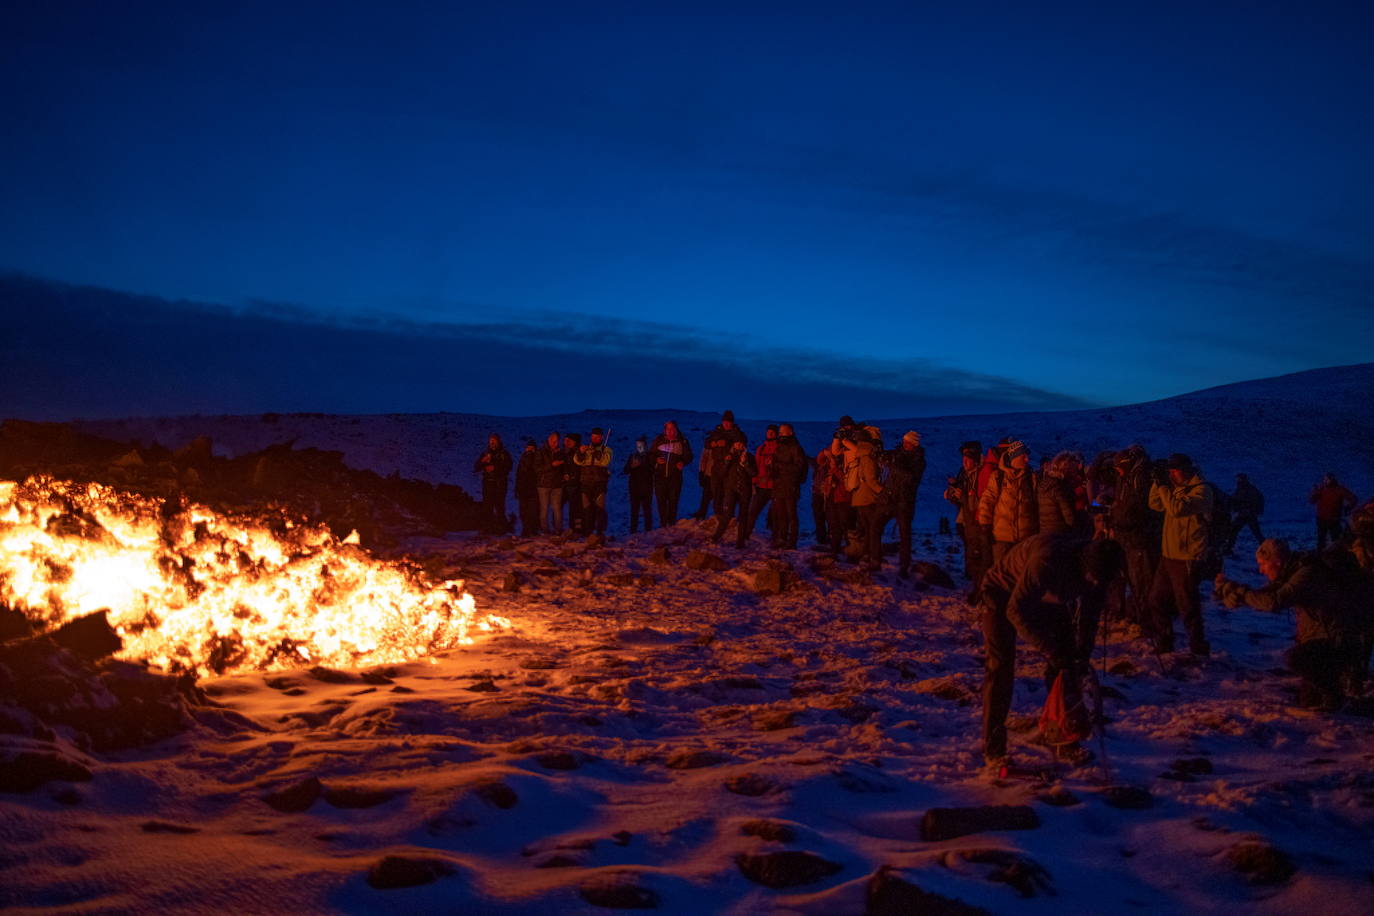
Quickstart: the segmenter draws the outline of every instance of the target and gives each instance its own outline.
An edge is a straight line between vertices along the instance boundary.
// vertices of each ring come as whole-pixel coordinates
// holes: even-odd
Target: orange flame
[[[282,512],[262,518],[227,517],[200,505],[185,505],[121,492],[100,484],[76,484],[38,476],[21,483],[0,480],[0,601],[49,626],[102,609],[125,643],[119,657],[204,675],[318,665],[349,667],[403,662],[473,642],[470,632],[510,626],[504,618],[478,615],[461,579],[430,585],[411,565],[374,559],[351,538],[340,541],[324,527],[295,523]]]

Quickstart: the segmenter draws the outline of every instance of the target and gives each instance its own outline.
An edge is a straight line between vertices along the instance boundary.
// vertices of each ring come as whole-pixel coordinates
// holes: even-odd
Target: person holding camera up
[[[748,450],[746,440],[741,439],[733,442],[731,450],[722,461],[724,468],[724,497],[721,513],[716,516],[716,526],[710,540],[717,544],[722,541],[732,517],[736,519],[736,549],[744,549],[750,532],[751,500],[755,478],[759,471],[756,459]]]
[[[1197,657],[1210,655],[1210,645],[1205,637],[1199,592],[1200,581],[1212,572],[1206,568],[1210,544],[1210,525],[1214,507],[1212,487],[1205,482],[1189,456],[1176,452],[1168,460],[1155,463],[1148,500],[1150,509],[1164,514],[1160,558],[1148,601],[1153,619],[1151,628],[1156,650],[1171,653],[1174,648],[1173,618],[1180,615],[1188,635],[1190,651]]]
[[[574,455],[574,463],[579,467],[579,476],[583,532],[593,537],[604,538],[607,524],[606,498],[613,450],[603,443],[603,430],[595,427],[590,433],[589,444],[581,445]]]

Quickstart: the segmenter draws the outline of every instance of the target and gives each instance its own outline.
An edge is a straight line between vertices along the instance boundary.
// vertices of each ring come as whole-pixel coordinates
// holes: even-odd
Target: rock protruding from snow
[[[312,776],[298,782],[264,795],[261,799],[272,808],[283,813],[299,813],[308,810],[323,793],[323,786],[318,777]]]
[[[791,587],[796,581],[795,573],[789,568],[780,568],[769,566],[756,572],[753,581],[753,588],[756,593],[764,595],[777,595]]]
[[[919,576],[921,580],[931,585],[948,589],[955,589],[956,585],[949,573],[942,567],[932,562],[919,560],[912,563],[912,571]]]
[[[695,570],[724,571],[730,566],[719,556],[703,550],[692,550],[684,560],[684,565],[689,569]]]
[[[658,895],[650,889],[641,885],[638,876],[628,873],[611,873],[596,876],[582,883],[577,890],[584,901],[592,905],[612,909],[652,909],[657,907],[659,902]]]
[[[1268,842],[1260,840],[1247,840],[1230,847],[1225,854],[1226,862],[1236,871],[1245,877],[1250,884],[1263,886],[1281,884],[1296,872],[1296,866],[1286,852]]]
[[[928,841],[941,841],[977,833],[1035,829],[1041,825],[1039,817],[1031,807],[1023,805],[997,805],[969,807],[934,808],[927,811],[922,820],[921,827],[922,839]]]
[[[868,916],[910,916],[917,913],[926,916],[988,916],[989,911],[921,888],[904,877],[892,866],[884,865],[870,877],[866,887],[865,912]]]
[[[1154,801],[1153,795],[1146,789],[1141,787],[1128,785],[1113,785],[1103,789],[1099,794],[1105,803],[1112,807],[1124,810],[1145,810],[1153,807]]]
[[[32,791],[50,781],[89,781],[92,777],[92,770],[50,745],[0,749],[0,793],[24,793]]]
[[[841,871],[843,866],[810,852],[793,850],[754,854],[742,853],[736,857],[736,863],[742,874],[750,880],[767,887],[779,889],[801,886],[814,883]]]
[[[418,886],[428,884],[454,873],[454,867],[444,860],[432,857],[388,855],[373,865],[368,874],[367,883],[375,889],[394,889]]]

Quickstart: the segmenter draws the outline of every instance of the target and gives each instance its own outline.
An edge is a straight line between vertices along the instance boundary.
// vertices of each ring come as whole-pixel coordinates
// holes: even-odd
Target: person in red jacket
[[[1339,484],[1334,474],[1327,472],[1319,484],[1313,488],[1309,496],[1309,502],[1316,506],[1317,548],[1319,552],[1325,549],[1328,535],[1334,543],[1339,541],[1344,532],[1344,516],[1356,503],[1356,498],[1353,492]]]

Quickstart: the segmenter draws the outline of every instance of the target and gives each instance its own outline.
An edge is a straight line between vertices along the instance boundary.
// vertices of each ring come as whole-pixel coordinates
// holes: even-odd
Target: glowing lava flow
[[[376,560],[350,540],[340,541],[324,527],[294,523],[283,514],[254,519],[223,516],[199,505],[180,506],[157,499],[123,493],[103,485],[67,483],[39,477],[20,483],[0,480],[0,601],[49,627],[104,608],[125,643],[120,657],[202,674],[321,665],[347,667],[403,662],[472,642],[471,632],[510,626],[503,618],[477,615],[473,600],[458,579],[432,586],[406,564]]]

